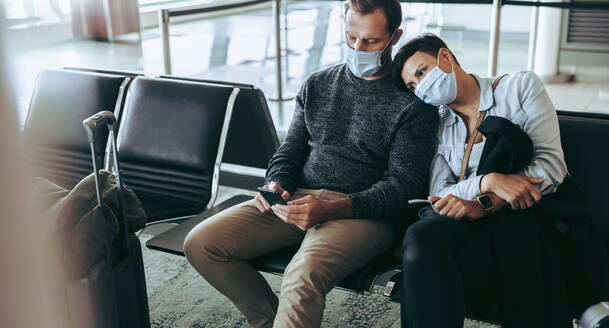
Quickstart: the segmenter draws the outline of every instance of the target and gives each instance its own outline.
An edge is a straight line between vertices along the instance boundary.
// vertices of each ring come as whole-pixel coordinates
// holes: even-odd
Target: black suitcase
[[[141,245],[139,239],[133,234],[128,234],[127,239],[127,244],[130,249],[130,256],[126,257],[120,264],[111,271],[113,280],[120,327],[139,327],[146,328],[150,327],[149,311],[145,279]]]
[[[123,204],[117,153],[115,135],[116,118],[110,111],[103,111],[83,121],[83,125],[87,133],[92,149],[98,205],[101,206],[101,199],[97,165],[95,157],[95,133],[98,127],[108,126],[111,145],[110,154],[114,163],[113,172],[116,178],[119,195],[119,201],[122,212],[120,216],[120,233],[114,242],[105,260],[98,261],[89,272],[82,277],[68,282],[66,290],[72,328],[88,327],[93,328],[111,327],[138,328],[150,328],[149,312],[142,255],[141,246],[138,238],[128,231]]]

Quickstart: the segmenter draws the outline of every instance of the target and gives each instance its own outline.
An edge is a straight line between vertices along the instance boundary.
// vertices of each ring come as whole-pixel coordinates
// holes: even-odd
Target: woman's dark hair
[[[425,33],[410,40],[401,47],[393,60],[393,74],[394,80],[399,89],[404,90],[408,90],[401,76],[402,71],[406,61],[418,51],[437,57],[438,53],[441,48],[448,48],[445,42],[440,38],[434,34],[430,33]],[[459,65],[459,63],[451,51],[456,64]]]

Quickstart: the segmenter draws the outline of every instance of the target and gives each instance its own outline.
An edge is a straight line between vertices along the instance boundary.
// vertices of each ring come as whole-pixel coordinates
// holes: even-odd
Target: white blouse
[[[504,117],[520,127],[532,139],[534,151],[531,163],[518,173],[526,176],[545,179],[535,187],[543,194],[553,193],[562,182],[567,173],[567,169],[561,144],[558,120],[554,106],[541,80],[533,72],[521,71],[504,76],[493,93],[491,85],[495,78],[481,78],[475,75],[481,89],[479,111],[488,111],[485,117],[494,116]],[[462,119],[449,106],[440,106],[440,123],[437,140],[437,152],[432,161],[430,172],[430,195],[443,197],[449,193],[464,199],[471,200],[480,194],[480,181],[483,175],[476,175],[474,170],[468,170],[468,177],[459,183],[458,181],[467,133],[467,129]],[[475,159],[470,158],[470,163]]]

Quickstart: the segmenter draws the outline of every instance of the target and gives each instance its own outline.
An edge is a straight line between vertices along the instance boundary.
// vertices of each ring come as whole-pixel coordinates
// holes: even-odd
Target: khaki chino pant
[[[304,232],[294,225],[286,223],[274,215],[259,213],[252,200],[228,209],[198,224],[185,238],[184,251],[191,265],[212,285],[232,301],[245,316],[252,327],[320,327],[325,303],[325,296],[341,279],[361,266],[379,253],[389,248],[394,240],[390,225],[386,222],[350,218],[327,221]],[[247,260],[278,249],[301,244],[300,248],[285,270],[279,299],[263,277]],[[312,195],[325,200],[337,200],[347,196],[341,193],[325,190],[297,189],[292,199]]]

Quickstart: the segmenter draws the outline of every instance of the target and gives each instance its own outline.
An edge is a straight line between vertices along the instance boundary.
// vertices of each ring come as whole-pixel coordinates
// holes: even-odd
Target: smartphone
[[[261,187],[258,187],[257,189],[268,203],[272,206],[276,204],[288,205],[287,204],[287,203],[281,196],[277,191],[272,190]]]

